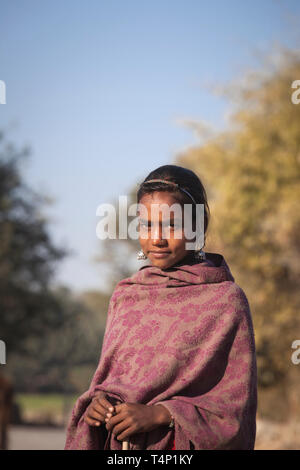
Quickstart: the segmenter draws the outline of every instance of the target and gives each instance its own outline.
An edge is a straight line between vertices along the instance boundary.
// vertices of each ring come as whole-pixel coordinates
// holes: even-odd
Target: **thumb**
[[[117,412],[116,408],[117,406],[122,404],[122,402],[118,400],[114,403],[116,404],[112,407],[114,408],[113,413],[116,413]]]
[[[116,414],[120,412],[121,411],[122,411],[124,404],[124,402],[122,402],[118,401],[117,403],[116,401],[116,404],[114,408],[114,410]]]
[[[121,401],[117,400],[115,405],[114,407],[114,411],[116,414],[119,410],[119,404],[120,405],[123,403]],[[118,408],[116,408],[117,406]]]

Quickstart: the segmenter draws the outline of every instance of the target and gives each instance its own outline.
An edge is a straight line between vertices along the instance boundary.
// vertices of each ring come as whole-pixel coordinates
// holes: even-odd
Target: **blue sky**
[[[7,89],[6,104],[0,106],[0,129],[7,131],[7,137],[18,146],[29,145],[33,154],[24,169],[26,180],[32,187],[56,199],[54,205],[45,211],[51,221],[49,227],[54,241],[74,250],[74,255],[63,262],[57,272],[57,280],[75,289],[102,288],[104,274],[91,260],[102,244],[96,237],[96,209],[99,204],[112,201],[145,177],[149,171],[163,164],[172,163],[176,153],[198,142],[193,132],[182,123],[186,120],[205,120],[221,130],[230,104],[210,91],[209,84],[223,85],[248,69],[257,65],[256,51],[266,51],[276,43],[294,48],[299,46],[296,23],[299,28],[300,2],[296,0],[259,0],[241,2],[236,0],[135,1],[55,0],[0,0],[0,79],[5,81]]]

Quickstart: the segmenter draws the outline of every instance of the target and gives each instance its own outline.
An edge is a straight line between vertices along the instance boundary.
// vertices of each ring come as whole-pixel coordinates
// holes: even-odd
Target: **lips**
[[[156,258],[164,258],[168,256],[171,252],[169,251],[150,251],[151,255],[155,257]]]

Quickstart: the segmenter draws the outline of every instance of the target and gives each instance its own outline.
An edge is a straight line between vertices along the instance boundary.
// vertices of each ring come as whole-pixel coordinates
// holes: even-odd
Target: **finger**
[[[126,420],[124,420],[124,421],[114,428],[112,432],[115,434],[117,440],[123,441],[121,440],[126,440],[135,432],[135,428],[133,427],[131,421],[130,423]]]
[[[108,411],[114,412],[114,406],[107,400],[105,396],[99,396],[101,397],[97,397],[97,401],[102,407]]]
[[[92,408],[87,411],[87,415],[89,418],[103,422],[105,421],[106,414],[104,412],[103,414],[98,412],[98,411]]]
[[[107,412],[108,412],[106,408],[105,408],[96,401],[93,401],[89,406],[87,410],[87,414],[91,417],[93,418],[100,419],[103,423],[105,419]]]
[[[113,412],[111,410],[109,411],[107,407],[105,406],[103,406],[103,404],[97,400],[96,400],[92,402],[92,404],[91,408],[95,410],[102,415],[103,415],[103,419],[105,417],[107,412]]]
[[[120,414],[114,414],[113,416],[105,418],[106,423],[106,429],[109,430],[114,428],[115,426],[125,420],[123,415],[119,413]]]
[[[130,427],[128,428],[127,428],[125,432],[123,432],[117,436],[117,440],[120,441],[128,441],[130,437],[134,434],[135,434],[135,432],[134,428]]]
[[[131,419],[127,417],[121,419],[120,415],[119,417],[119,421],[114,424],[112,429],[112,433],[117,436],[124,431],[124,430],[133,425],[133,423]],[[117,418],[117,416],[114,417],[110,419],[112,420],[115,418]],[[109,422],[108,424],[110,424]]]
[[[116,404],[114,407],[115,413],[121,413],[119,412],[123,411],[124,407],[128,406],[127,405],[126,403],[119,403],[121,404]]]
[[[103,415],[106,414],[107,410],[107,408],[100,404],[98,400],[93,400],[90,404],[89,408],[94,409],[103,414]]]
[[[99,421],[89,417],[89,416],[86,415],[84,418],[84,421],[90,426],[99,426],[101,425],[101,421],[100,423]]]

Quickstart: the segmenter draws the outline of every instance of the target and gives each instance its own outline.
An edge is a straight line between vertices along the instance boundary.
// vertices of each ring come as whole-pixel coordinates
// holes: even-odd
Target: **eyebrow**
[[[170,221],[173,222],[180,222],[180,218],[178,218],[178,217],[174,219],[174,215],[171,215],[170,218]],[[139,221],[142,222],[149,222],[147,223],[151,222],[151,219],[145,219],[141,217],[139,217]],[[163,223],[169,220],[169,219],[166,219],[161,222]]]

